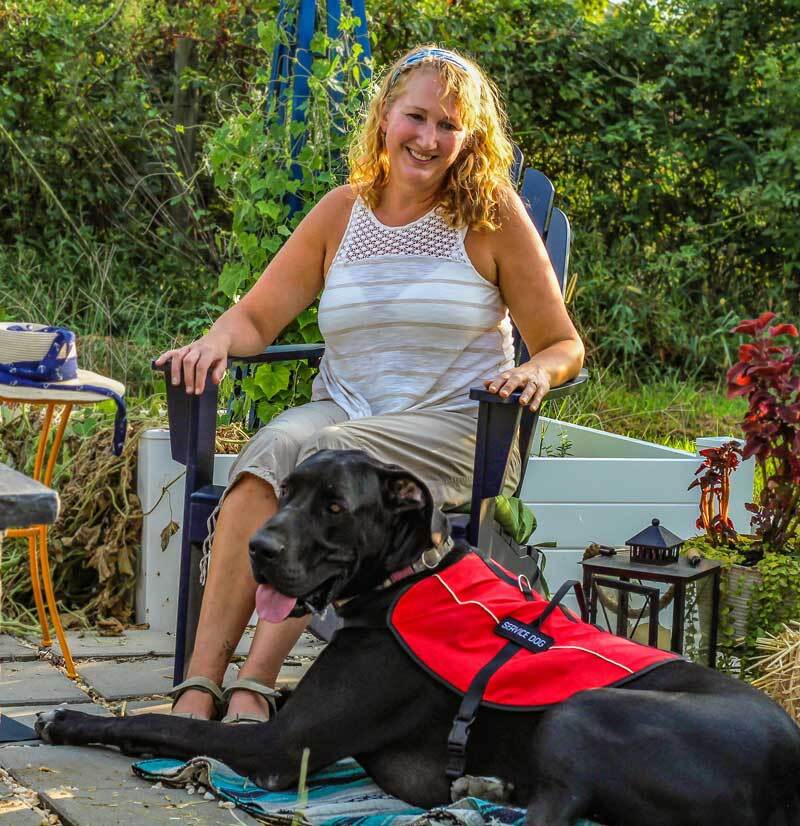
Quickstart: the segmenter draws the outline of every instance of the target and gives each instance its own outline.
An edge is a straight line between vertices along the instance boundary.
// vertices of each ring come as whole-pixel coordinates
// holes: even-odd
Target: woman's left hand
[[[537,364],[527,363],[503,372],[496,379],[483,381],[487,389],[490,393],[497,393],[502,397],[506,397],[516,390],[522,390],[519,401],[520,405],[528,405],[531,411],[536,411],[550,388],[550,378],[546,370]]]

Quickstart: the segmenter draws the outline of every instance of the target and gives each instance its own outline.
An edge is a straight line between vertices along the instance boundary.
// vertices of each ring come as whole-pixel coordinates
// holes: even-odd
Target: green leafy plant
[[[231,214],[231,229],[219,239],[225,250],[225,262],[219,277],[219,288],[232,302],[250,288],[304,216],[326,192],[345,181],[344,158],[350,133],[359,116],[370,82],[359,59],[361,48],[352,38],[358,18],[342,16],[340,37],[334,39],[318,31],[310,42],[314,57],[307,101],[299,103],[300,113],[293,112],[293,100],[287,99],[283,120],[278,115],[278,101],[268,93],[269,68],[259,69],[248,83],[248,93],[227,111],[225,120],[209,139],[206,159],[218,192]],[[260,420],[265,421],[287,406],[309,400],[313,372],[307,365],[263,364],[241,382],[244,395],[237,402],[232,415],[242,417],[253,404]],[[281,334],[283,343],[308,343],[321,341],[316,321],[316,307],[306,310]],[[262,67],[268,67],[274,44],[286,34],[273,23],[258,23],[258,50]],[[301,205],[296,211],[291,208],[292,201]],[[297,153],[298,140],[302,139],[302,147]]]

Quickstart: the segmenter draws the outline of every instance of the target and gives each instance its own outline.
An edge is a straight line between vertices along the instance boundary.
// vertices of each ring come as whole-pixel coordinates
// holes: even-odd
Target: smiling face
[[[381,128],[385,133],[386,150],[389,156],[391,177],[401,179],[417,187],[435,191],[441,184],[449,168],[459,155],[467,135],[454,95],[450,93],[445,97],[442,83],[435,69],[421,68],[412,71],[398,82],[404,83],[401,91],[381,117]]]

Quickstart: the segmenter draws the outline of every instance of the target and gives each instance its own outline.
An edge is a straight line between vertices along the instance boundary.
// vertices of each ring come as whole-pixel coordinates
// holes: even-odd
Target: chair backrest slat
[[[563,296],[567,282],[571,236],[570,224],[563,211],[553,207],[555,190],[551,182],[543,173],[533,169],[527,169],[524,176],[521,197],[534,224],[542,237]],[[519,495],[523,484],[537,415],[526,409],[521,416],[518,435],[518,440],[521,459],[521,468],[519,484],[515,495]],[[516,364],[529,360],[529,352],[515,325],[514,332]]]
[[[569,263],[569,256],[571,237],[571,231],[569,222],[563,211],[558,208],[554,208],[551,213],[551,218],[546,239],[546,249],[558,280],[562,295],[565,293]]]
[[[539,170],[529,168],[525,170],[520,195],[533,222],[541,237],[545,240],[550,222],[555,192],[552,182]]]

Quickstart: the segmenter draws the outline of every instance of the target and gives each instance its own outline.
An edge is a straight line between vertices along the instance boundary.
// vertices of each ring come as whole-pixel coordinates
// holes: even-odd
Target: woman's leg
[[[200,675],[220,684],[237,645],[254,610],[256,585],[249,562],[248,545],[253,533],[277,511],[277,502],[272,486],[251,474],[244,474],[240,480],[226,495],[218,517],[195,643],[187,677]],[[306,620],[289,620],[277,625],[260,623],[242,674],[273,685],[282,664],[306,624]],[[213,715],[213,702],[209,695],[198,690],[189,690],[182,695],[174,706],[174,711],[189,712],[208,719]],[[232,712],[266,711],[266,701],[247,692],[234,693],[230,703]]]

